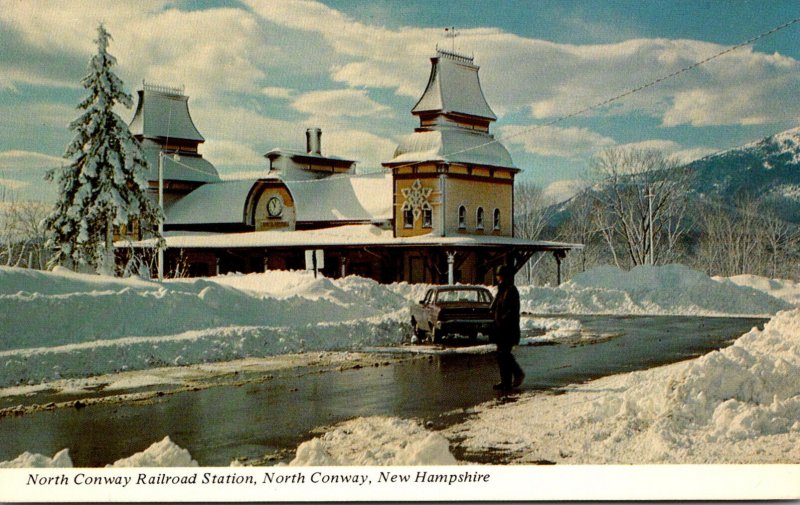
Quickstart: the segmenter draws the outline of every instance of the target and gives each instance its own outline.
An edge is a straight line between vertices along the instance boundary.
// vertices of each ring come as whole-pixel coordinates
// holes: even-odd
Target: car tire
[[[439,330],[435,328],[433,328],[430,334],[432,343],[437,344],[441,343],[445,334]]]
[[[414,320],[412,320],[413,333],[417,338],[417,343],[423,343],[427,337],[427,332],[426,332],[420,328],[418,323]]]

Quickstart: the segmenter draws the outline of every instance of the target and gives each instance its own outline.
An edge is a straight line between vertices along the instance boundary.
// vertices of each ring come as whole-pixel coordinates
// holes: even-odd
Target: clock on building
[[[283,208],[283,204],[280,198],[273,196],[267,202],[267,212],[270,217],[277,217],[281,215]]]

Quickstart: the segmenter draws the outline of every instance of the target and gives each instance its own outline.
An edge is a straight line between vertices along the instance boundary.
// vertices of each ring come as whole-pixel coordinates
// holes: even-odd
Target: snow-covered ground
[[[130,387],[178,379],[169,370],[201,375],[210,363],[292,356],[397,347],[408,338],[407,305],[421,298],[427,285],[382,285],[363,278],[315,279],[309,272],[273,272],[157,282],[139,279],[114,279],[59,270],[50,273],[0,267],[0,388],[0,395],[30,393],[56,385],[73,393],[94,375],[114,374],[102,380]],[[570,388],[565,396],[522,394],[513,404],[481,406],[472,420],[435,434],[413,421],[381,418],[355,419],[301,446],[293,464],[445,464],[452,461],[445,437],[461,440],[466,450],[505,449],[513,461],[602,462],[798,462],[800,458],[800,310],[780,312],[763,330],[750,332],[729,348],[686,363],[604,379]],[[525,319],[526,328],[541,328],[546,333],[532,341],[569,339],[580,333],[579,321],[542,315],[572,313],[718,315],[771,315],[792,307],[800,297],[799,284],[749,277],[716,280],[679,265],[640,268],[627,272],[605,267],[586,272],[558,288],[520,286],[523,309],[538,316]],[[69,456],[59,453],[52,458],[27,454],[10,463],[18,465],[65,464]],[[180,453],[167,441],[153,450]]]
[[[544,460],[567,464],[724,463],[800,463],[800,308],[779,313],[760,330],[754,329],[741,337],[731,346],[696,359],[654,369],[609,377],[567,388],[564,395],[523,395],[514,403],[481,407],[476,418],[446,431],[449,438],[464,437],[463,446],[472,451],[494,448],[507,451],[513,461],[521,463]]]

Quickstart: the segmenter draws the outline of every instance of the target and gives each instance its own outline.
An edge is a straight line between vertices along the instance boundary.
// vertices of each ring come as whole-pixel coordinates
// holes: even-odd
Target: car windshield
[[[479,302],[486,303],[490,302],[489,295],[485,290],[473,289],[461,289],[459,290],[447,290],[439,291],[437,297],[437,302]]]

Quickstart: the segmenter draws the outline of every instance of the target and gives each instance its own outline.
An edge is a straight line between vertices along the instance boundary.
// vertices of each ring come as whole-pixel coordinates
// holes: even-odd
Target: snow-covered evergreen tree
[[[141,174],[147,167],[147,162],[136,139],[132,135],[126,123],[113,109],[118,102],[130,109],[132,97],[124,91],[122,82],[112,69],[117,59],[107,52],[111,36],[101,23],[98,27],[97,52],[91,59],[88,67],[89,73],[81,82],[90,95],[77,107],[85,111],[68,126],[76,135],[67,148],[64,157],[72,160],[68,166],[48,172],[47,179],[56,181],[59,186],[60,196],[52,212],[45,221],[48,232],[48,243],[55,251],[54,264],[71,264],[73,268],[87,264],[102,273],[112,273],[114,267],[113,244],[113,228],[137,221],[141,230],[156,236],[160,212],[145,193],[146,183]]]

